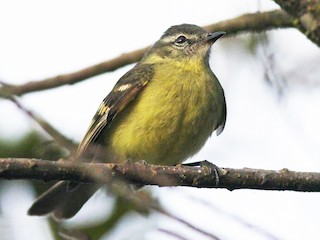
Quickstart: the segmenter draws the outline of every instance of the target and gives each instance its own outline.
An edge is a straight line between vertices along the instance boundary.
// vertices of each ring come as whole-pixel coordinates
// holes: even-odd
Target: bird
[[[172,25],[152,47],[148,50],[137,64],[120,78],[111,91],[101,103],[76,153],[75,161],[96,162],[111,162],[138,161],[143,160],[150,164],[169,165],[175,165],[181,163],[199,151],[214,131],[218,136],[224,129],[227,114],[224,90],[210,67],[209,62],[210,51],[212,44],[226,33],[221,31],[211,33],[196,25],[190,24]],[[60,181],[38,197],[28,211],[29,215],[44,215],[51,214],[56,220],[65,219],[73,217],[85,203],[102,185],[98,184]]]

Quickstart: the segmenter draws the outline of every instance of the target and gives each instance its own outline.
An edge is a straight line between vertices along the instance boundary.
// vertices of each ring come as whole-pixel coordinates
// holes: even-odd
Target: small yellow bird
[[[148,163],[166,165],[174,165],[182,162],[199,151],[215,129],[218,135],[223,131],[226,119],[226,104],[223,90],[218,80],[209,67],[209,56],[211,45],[226,32],[220,32],[208,33],[199,26],[188,24],[183,24],[170,27],[156,43],[151,47],[140,61],[117,82],[113,89],[103,101],[94,117],[90,126],[78,149],[76,159],[82,161],[122,162],[128,160],[135,161],[144,160]],[[65,181],[60,181],[37,199],[28,211],[28,215],[43,215],[51,213],[57,219],[73,217],[83,205],[102,185],[95,184],[73,183]]]

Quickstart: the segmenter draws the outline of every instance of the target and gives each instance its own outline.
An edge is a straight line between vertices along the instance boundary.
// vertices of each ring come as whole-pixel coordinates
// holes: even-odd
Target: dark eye
[[[176,38],[175,43],[177,44],[181,44],[187,41],[187,39],[184,35],[180,35],[180,36]]]

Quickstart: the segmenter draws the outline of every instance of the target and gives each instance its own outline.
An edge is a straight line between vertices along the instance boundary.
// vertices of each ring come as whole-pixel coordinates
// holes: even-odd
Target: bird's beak
[[[221,37],[227,33],[223,31],[219,31],[217,32],[209,33],[205,40],[207,41],[205,42],[208,42],[212,44]]]

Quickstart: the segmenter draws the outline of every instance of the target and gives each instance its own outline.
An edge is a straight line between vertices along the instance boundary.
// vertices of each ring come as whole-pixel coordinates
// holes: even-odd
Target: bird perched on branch
[[[170,27],[154,45],[149,49],[141,60],[117,82],[113,89],[103,101],[94,117],[90,126],[79,147],[75,158],[79,161],[94,161],[117,162],[128,160],[135,161],[144,160],[148,163],[164,165],[172,165],[180,163],[199,151],[214,130],[218,135],[223,131],[226,119],[226,104],[223,90],[218,80],[210,68],[209,63],[210,48],[215,41],[225,34],[225,32],[217,32],[209,33],[197,25],[183,24]],[[43,215],[51,213],[57,219],[73,217],[83,205],[101,186],[97,184],[89,184],[60,181],[37,199],[28,211],[29,215]]]

